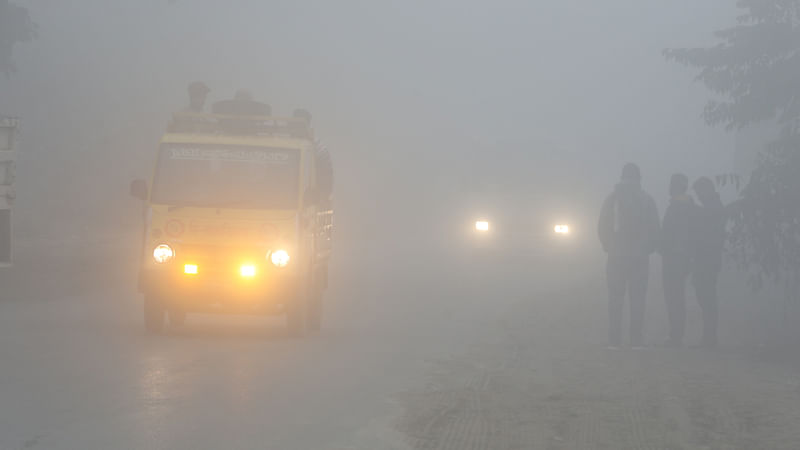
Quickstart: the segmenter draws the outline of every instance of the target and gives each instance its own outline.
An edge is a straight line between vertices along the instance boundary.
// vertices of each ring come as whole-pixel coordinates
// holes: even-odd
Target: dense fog
[[[0,0],[0,95],[0,118],[19,117],[13,224],[14,265],[3,265],[4,210],[0,216],[0,449],[221,448],[296,450],[682,449],[796,449],[800,436],[798,332],[800,306],[800,186],[795,175],[800,164],[799,4],[797,0],[495,0],[364,1],[283,0]],[[241,206],[241,195],[218,204],[158,201],[154,185],[167,163],[179,175],[187,160],[218,167],[283,158],[301,169],[279,173],[295,182],[287,208]],[[291,117],[299,107],[311,112],[313,132],[330,153],[301,135],[256,137],[224,123],[267,128],[275,119],[198,114],[172,115],[188,107],[187,86],[200,81],[210,89],[204,112],[246,90],[278,116]],[[319,188],[319,166],[330,155],[334,175],[333,199]],[[668,208],[695,203],[678,226],[664,215]],[[36,29],[19,32],[21,7]],[[172,186],[187,187],[191,177],[174,176]],[[214,123],[213,133],[190,128]],[[0,211],[6,188],[0,176]]]
[[[16,46],[17,74],[0,82],[0,100],[5,114],[22,117],[24,135],[19,194],[20,229],[43,234],[53,220],[68,228],[122,226],[132,219],[124,199],[128,179],[149,176],[154,148],[170,114],[186,105],[186,84],[201,79],[211,88],[210,100],[228,98],[244,87],[285,115],[300,106],[313,111],[317,133],[335,153],[338,176],[337,196],[340,208],[372,211],[350,224],[350,214],[341,214],[348,228],[374,227],[392,210],[435,208],[451,200],[453,181],[504,163],[511,153],[523,155],[531,173],[531,189],[552,189],[553,181],[537,185],[538,174],[553,172],[547,166],[555,163],[560,185],[579,185],[586,194],[610,189],[622,164],[630,159],[642,165],[646,187],[663,202],[669,173],[679,169],[693,176],[728,171],[732,166],[732,136],[704,126],[699,117],[707,95],[686,69],[665,61],[660,52],[665,48],[711,44],[711,32],[736,15],[729,2],[587,2],[435,2],[398,4],[366,2],[243,2],[221,6],[217,2],[183,1],[61,3],[24,1],[38,25],[38,40]],[[419,191],[431,205],[417,204]]]

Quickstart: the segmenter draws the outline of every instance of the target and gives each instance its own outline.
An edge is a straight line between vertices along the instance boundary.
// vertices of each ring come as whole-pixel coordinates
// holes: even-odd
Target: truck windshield
[[[247,146],[231,146],[188,144],[163,144],[161,148],[153,188],[152,199],[154,203],[184,206],[287,209],[295,209],[298,200],[299,151],[292,149],[264,148]]]

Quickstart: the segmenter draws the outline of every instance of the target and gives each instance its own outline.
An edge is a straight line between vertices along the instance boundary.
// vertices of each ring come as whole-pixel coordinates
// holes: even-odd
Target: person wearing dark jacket
[[[716,190],[712,180],[706,177],[701,177],[692,185],[701,205],[692,229],[692,245],[694,258],[692,280],[698,301],[701,307],[703,322],[703,346],[715,346],[717,342],[718,304],[717,284],[722,265],[722,257],[726,236],[725,228],[727,219],[725,208]]]
[[[670,183],[670,203],[666,210],[662,224],[659,250],[662,257],[662,275],[663,289],[669,324],[669,338],[666,345],[673,347],[681,346],[684,338],[686,315],[686,286],[692,268],[693,258],[692,227],[698,213],[698,206],[688,194],[689,180],[685,174],[673,174]]]
[[[190,83],[187,89],[189,96],[190,102],[188,107],[184,109],[184,112],[203,113],[207,96],[210,90],[206,84],[200,81],[195,81]]]
[[[609,300],[609,348],[619,348],[621,342],[623,309],[626,293],[629,299],[630,311],[630,340],[632,348],[640,348],[644,346],[643,328],[645,315],[646,296],[649,276],[649,257],[656,249],[659,236],[660,221],[656,205],[652,197],[642,190],[640,170],[635,164],[627,164],[623,169],[620,182],[603,204],[598,223],[598,236],[608,256],[606,268]]]

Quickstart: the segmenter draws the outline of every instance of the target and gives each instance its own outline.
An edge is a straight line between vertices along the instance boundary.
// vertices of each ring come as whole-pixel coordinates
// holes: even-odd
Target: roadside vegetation
[[[794,338],[800,337],[796,325],[800,318],[800,188],[800,104],[800,0],[739,0],[738,5],[742,11],[737,24],[714,33],[720,42],[712,47],[673,49],[664,51],[668,59],[700,70],[697,79],[716,95],[705,106],[703,118],[710,126],[723,126],[730,131],[766,123],[777,124],[778,132],[764,146],[751,173],[746,174],[742,183],[737,175],[721,175],[717,180],[719,184],[733,183],[739,191],[739,199],[731,205],[730,254],[757,290],[768,284],[778,285],[784,296],[784,332],[791,332]]]

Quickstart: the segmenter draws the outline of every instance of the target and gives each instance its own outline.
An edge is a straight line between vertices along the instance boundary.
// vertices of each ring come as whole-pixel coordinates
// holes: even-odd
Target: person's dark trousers
[[[608,310],[609,314],[609,345],[619,346],[621,342],[623,309],[627,293],[630,306],[630,337],[632,346],[640,346],[644,344],[643,333],[647,289],[649,274],[649,256],[641,256],[637,257],[610,255],[607,264],[607,279],[609,298]]]
[[[692,279],[698,302],[701,308],[703,323],[703,345],[716,345],[717,341],[718,307],[718,300],[717,287],[719,271],[716,267],[703,267],[695,270],[692,275]]]
[[[672,256],[664,256],[662,260],[662,276],[664,296],[669,324],[669,340],[671,344],[680,345],[683,340],[685,332],[686,312],[686,287],[690,271],[690,262],[687,258],[683,258]]]

